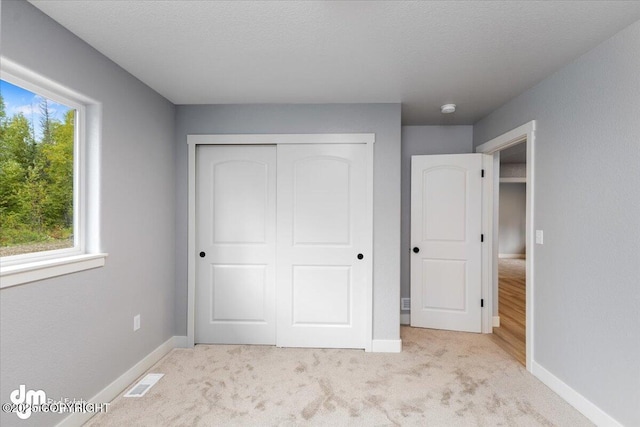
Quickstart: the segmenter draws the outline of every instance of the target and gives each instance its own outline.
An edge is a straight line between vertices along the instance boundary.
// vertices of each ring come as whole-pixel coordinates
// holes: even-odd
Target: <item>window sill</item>
[[[53,259],[0,267],[0,288],[4,289],[10,287],[54,277],[100,267],[105,266],[105,260],[108,254],[101,253],[99,254],[87,254],[63,257]]]

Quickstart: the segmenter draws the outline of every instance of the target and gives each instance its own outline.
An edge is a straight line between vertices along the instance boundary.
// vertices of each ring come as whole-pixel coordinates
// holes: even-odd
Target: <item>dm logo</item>
[[[16,414],[20,419],[28,419],[32,413],[32,408],[36,405],[41,405],[47,403],[46,393],[42,390],[26,390],[26,385],[20,385],[19,388],[11,392],[10,397],[11,402],[16,405],[17,409]]]

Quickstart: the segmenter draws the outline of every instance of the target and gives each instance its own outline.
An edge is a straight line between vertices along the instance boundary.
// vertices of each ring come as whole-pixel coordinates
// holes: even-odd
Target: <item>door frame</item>
[[[347,133],[343,134],[231,134],[227,135],[217,134],[211,134],[187,135],[188,153],[188,253],[187,286],[187,347],[195,347],[195,301],[196,279],[196,198],[196,154],[198,145],[270,145],[291,144],[366,144],[367,149],[366,174],[367,183],[366,188],[367,196],[365,220],[371,233],[367,237],[364,250],[373,258],[373,161],[375,137],[375,133]],[[367,270],[365,310],[366,321],[365,328],[365,351],[370,352],[372,348],[373,302],[373,260],[370,269]]]
[[[531,372],[534,350],[534,272],[533,268],[534,262],[534,188],[535,184],[534,173],[534,162],[536,121],[533,120],[476,147],[476,152],[491,155],[486,158],[486,166],[492,171],[483,184],[483,229],[487,230],[488,241],[483,253],[483,294],[486,290],[487,300],[486,310],[483,316],[483,333],[491,333],[493,325],[493,306],[498,296],[494,294],[494,282],[498,281],[497,270],[498,261],[497,240],[498,228],[497,224],[498,210],[494,202],[499,194],[499,152],[505,149],[523,142],[527,142],[526,183],[526,369]],[[497,161],[498,167],[493,169]]]

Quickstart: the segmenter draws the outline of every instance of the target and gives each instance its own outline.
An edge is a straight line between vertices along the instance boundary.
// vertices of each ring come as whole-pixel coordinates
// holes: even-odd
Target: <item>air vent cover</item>
[[[141,380],[130,389],[123,397],[141,397],[148,392],[150,388],[158,382],[165,374],[153,373],[148,374]]]

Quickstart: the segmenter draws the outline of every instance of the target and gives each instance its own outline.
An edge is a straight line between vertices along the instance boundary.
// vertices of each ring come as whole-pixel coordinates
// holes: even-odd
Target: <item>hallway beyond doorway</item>
[[[492,340],[511,355],[524,366],[526,362],[526,259],[508,259],[499,259],[499,305],[500,327],[493,328]]]

